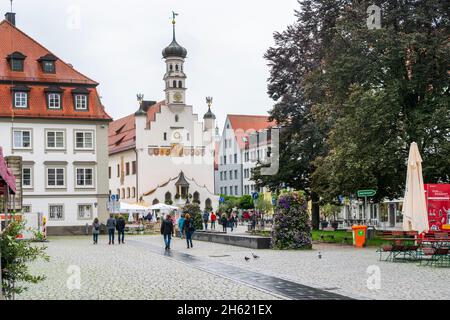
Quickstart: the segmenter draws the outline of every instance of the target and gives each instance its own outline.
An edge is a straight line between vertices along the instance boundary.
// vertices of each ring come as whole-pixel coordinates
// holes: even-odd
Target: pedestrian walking
[[[189,214],[186,214],[185,217],[185,221],[183,226],[183,230],[184,230],[186,236],[187,248],[193,248],[192,236],[195,231],[195,228],[194,223]]]
[[[233,232],[233,230],[235,223],[235,219],[233,215],[234,214],[231,214],[229,219],[230,229],[231,227],[231,232]]]
[[[224,213],[223,215],[222,213],[221,222],[223,228],[223,232],[227,233],[227,222],[228,222],[226,214]]]
[[[215,225],[217,218],[217,217],[213,211],[211,214],[211,229],[214,230],[215,230]]]
[[[116,228],[118,232],[118,236],[119,244],[124,244],[124,239],[126,222],[123,216],[121,215],[119,215],[119,216],[116,223]]]
[[[165,250],[170,250],[171,239],[174,234],[174,226],[170,214],[167,214],[166,219],[165,218],[161,224],[161,234],[163,235],[165,244]]]
[[[100,224],[98,218],[95,218],[92,225],[92,229],[93,241],[94,245],[97,244],[98,244],[98,239],[100,231]]]
[[[106,226],[108,230],[109,240],[109,245],[113,244],[114,246],[114,241],[116,226],[116,219],[115,219],[113,214],[110,214],[110,218],[107,221]]]
[[[209,212],[205,211],[203,214],[203,219],[205,230],[209,229],[208,228],[209,214]]]
[[[185,220],[185,216],[186,215],[182,214],[178,221],[178,224],[179,236],[181,240],[183,237],[183,227]]]

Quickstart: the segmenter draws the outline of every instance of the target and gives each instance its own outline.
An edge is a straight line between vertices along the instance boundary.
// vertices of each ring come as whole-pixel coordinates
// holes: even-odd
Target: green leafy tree
[[[25,230],[24,222],[15,221],[8,224],[8,225],[1,235],[0,240],[1,261],[2,291],[3,295],[7,299],[13,300],[17,294],[20,294],[27,290],[26,283],[31,283],[35,284],[44,280],[45,276],[33,276],[29,271],[28,263],[40,258],[48,262],[49,258],[45,253],[46,247],[37,245],[27,240],[18,240],[18,236]]]
[[[314,162],[316,169],[312,177],[313,187],[325,200],[330,201],[339,195],[351,196],[359,189],[371,188],[378,190],[375,200],[403,196],[406,173],[406,162],[411,142],[417,142],[422,155],[424,180],[429,183],[444,183],[450,181],[450,100],[449,93],[450,83],[448,73],[450,60],[448,3],[440,1],[412,1],[349,1],[346,9],[341,12],[339,21],[336,25],[337,35],[329,47],[321,68],[327,72],[316,72],[311,78],[310,90],[306,93],[315,103],[314,116],[319,125],[328,130],[327,141],[329,152],[318,157]],[[383,16],[381,30],[369,30],[366,25],[366,9],[373,2],[382,8]]]
[[[253,198],[249,195],[243,195],[240,199],[239,208],[245,210],[253,209],[254,207],[254,203]]]
[[[197,204],[186,204],[183,208],[183,212],[189,214],[193,220],[194,224],[196,230],[201,230],[203,229],[202,216],[202,212],[199,205]]]
[[[295,12],[296,22],[285,30],[274,34],[275,46],[268,50],[265,57],[269,62],[270,74],[268,81],[268,94],[275,102],[274,108],[270,111],[271,119],[275,120],[282,128],[280,135],[280,155],[279,164],[281,169],[275,176],[261,176],[259,167],[255,170],[254,177],[259,186],[265,186],[274,191],[289,187],[296,190],[305,190],[308,197],[312,202],[312,224],[314,229],[319,229],[319,195],[311,185],[311,175],[316,169],[314,161],[317,157],[326,155],[327,147],[325,143],[326,129],[318,125],[312,113],[314,102],[307,94],[309,87],[315,85],[310,82],[310,78],[321,66],[327,53],[327,48],[333,40],[335,33],[335,26],[341,10],[347,1],[323,0],[319,1],[299,1],[301,9]]]

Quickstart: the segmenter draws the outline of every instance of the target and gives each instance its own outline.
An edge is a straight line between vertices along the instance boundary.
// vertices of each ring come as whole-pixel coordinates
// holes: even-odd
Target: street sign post
[[[358,197],[370,197],[375,196],[377,192],[375,191],[377,190],[373,190],[369,189],[370,190],[358,190],[357,193]]]
[[[377,191],[375,190],[369,189],[367,190],[358,190],[357,192],[357,196],[359,197],[363,197],[364,199],[364,217],[366,220],[367,216],[366,214],[367,198],[370,197],[371,197],[375,196]]]

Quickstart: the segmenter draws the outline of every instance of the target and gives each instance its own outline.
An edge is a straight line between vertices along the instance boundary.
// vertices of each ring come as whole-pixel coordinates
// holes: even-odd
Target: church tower
[[[165,85],[166,103],[169,107],[184,106],[186,103],[185,97],[186,89],[186,75],[184,72],[184,62],[187,55],[187,50],[178,44],[176,40],[175,24],[176,24],[175,18],[177,14],[173,12],[173,39],[170,45],[163,50],[162,54],[166,64],[166,72],[164,76]]]

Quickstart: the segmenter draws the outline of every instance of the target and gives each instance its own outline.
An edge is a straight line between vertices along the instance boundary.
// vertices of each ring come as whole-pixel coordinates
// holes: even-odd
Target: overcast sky
[[[262,55],[273,43],[273,32],[283,30],[294,21],[294,9],[298,9],[297,0],[124,0],[14,0],[14,10],[17,14],[16,23],[19,28],[42,44],[64,61],[72,64],[79,71],[100,83],[99,92],[109,114],[115,119],[125,116],[137,110],[136,93],[144,93],[146,100],[164,100],[164,85],[162,78],[165,71],[165,66],[161,51],[171,42],[172,33],[171,18],[172,9],[177,13],[177,42],[188,50],[188,57],[185,64],[185,71],[187,75],[187,103],[194,106],[194,111],[202,117],[206,111],[205,96],[214,96],[213,110],[221,127],[227,114],[266,114],[273,104],[267,95],[268,66]],[[2,15],[9,10],[9,0],[0,0]]]

